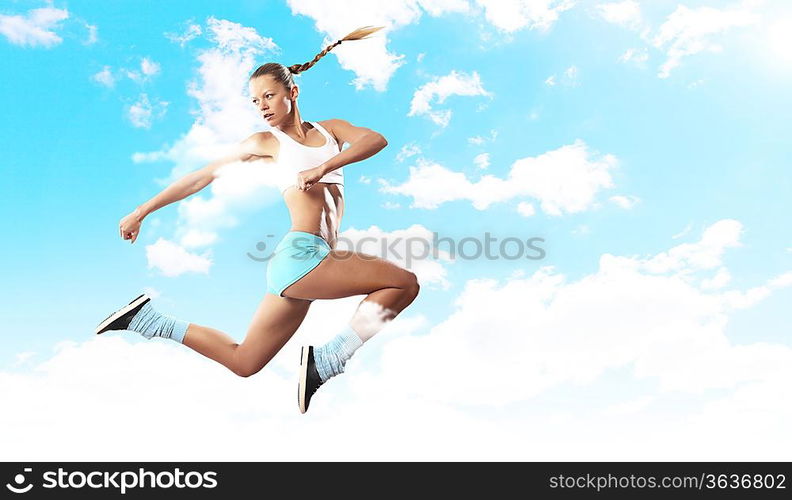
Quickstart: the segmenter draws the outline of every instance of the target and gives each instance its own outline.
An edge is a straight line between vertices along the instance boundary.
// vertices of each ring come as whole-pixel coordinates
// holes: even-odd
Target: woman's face
[[[283,122],[292,111],[293,101],[297,97],[298,91],[296,84],[293,88],[291,92],[287,92],[283,85],[275,81],[270,75],[265,75],[250,80],[249,87],[251,100],[259,113],[269,125],[274,127]]]

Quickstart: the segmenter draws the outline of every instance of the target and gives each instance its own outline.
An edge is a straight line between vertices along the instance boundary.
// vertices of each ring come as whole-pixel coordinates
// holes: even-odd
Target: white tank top
[[[291,186],[296,186],[297,174],[301,171],[316,167],[340,152],[338,144],[331,134],[316,122],[308,122],[325,137],[325,144],[318,147],[312,147],[301,144],[275,127],[269,129],[278,140],[280,146],[277,161],[269,166],[272,175],[282,193]],[[344,185],[344,179],[342,167],[325,174],[318,182],[339,184]]]

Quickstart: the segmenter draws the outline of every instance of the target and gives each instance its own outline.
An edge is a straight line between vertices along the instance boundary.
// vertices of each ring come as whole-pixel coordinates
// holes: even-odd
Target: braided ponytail
[[[301,73],[312,67],[316,62],[344,41],[360,40],[366,38],[371,34],[383,28],[382,26],[379,27],[367,26],[358,29],[350,33],[341,39],[330,45],[320,52],[316,56],[312,61],[302,64],[297,64],[287,67],[279,63],[267,63],[258,67],[249,78],[249,81],[261,76],[268,75],[281,84],[289,91],[294,85],[293,75]]]
[[[383,28],[384,27],[377,27],[367,26],[358,29],[350,33],[343,38],[330,45],[316,55],[312,61],[306,63],[293,65],[288,67],[289,71],[293,74],[298,74],[303,72],[312,67],[317,62],[334,48],[339,45],[344,41],[348,41],[364,39],[369,35]]]

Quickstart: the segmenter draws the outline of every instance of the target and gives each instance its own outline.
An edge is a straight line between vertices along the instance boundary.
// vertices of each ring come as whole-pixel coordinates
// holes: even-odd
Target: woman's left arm
[[[323,175],[349,164],[361,161],[372,156],[388,145],[387,140],[380,134],[367,128],[354,126],[345,120],[337,119],[333,119],[322,122],[337,139],[340,144],[347,142],[350,146],[320,165]]]

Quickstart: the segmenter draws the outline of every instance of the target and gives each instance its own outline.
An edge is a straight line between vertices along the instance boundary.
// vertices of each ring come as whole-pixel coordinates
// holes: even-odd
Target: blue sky
[[[399,1],[380,4],[341,1],[329,12],[318,2],[191,2],[190,7],[176,4],[10,1],[0,7],[0,54],[5,62],[2,89],[2,208],[0,260],[7,292],[0,307],[6,331],[0,353],[0,394],[45,401],[57,386],[88,407],[100,403],[99,388],[76,382],[102,368],[114,387],[130,385],[130,396],[142,409],[158,402],[123,364],[128,362],[153,377],[174,366],[233,398],[261,394],[253,409],[218,411],[217,418],[235,425],[245,411],[298,436],[302,425],[290,411],[299,343],[320,341],[341,330],[360,297],[316,304],[301,329],[257,381],[229,378],[186,348],[121,334],[94,340],[90,332],[109,312],[146,289],[165,313],[221,329],[240,341],[265,288],[265,265],[247,257],[261,240],[273,244],[288,230],[288,215],[276,189],[242,173],[148,216],[134,245],[117,235],[118,220],[180,176],[200,167],[251,132],[268,129],[247,106],[244,77],[263,62],[299,63],[311,60],[324,46],[362,25],[386,26],[370,40],[344,43],[297,79],[304,120],[341,118],[384,134],[390,145],[374,157],[345,167],[347,211],[341,228],[349,239],[418,236],[543,238],[544,260],[426,259],[413,267],[423,287],[419,299],[356,357],[345,382],[338,380],[316,418],[328,426],[358,412],[404,425],[377,453],[361,438],[338,458],[442,458],[410,437],[453,443],[441,429],[474,428],[505,440],[475,441],[465,456],[476,458],[560,458],[703,458],[717,438],[694,427],[726,411],[734,415],[728,422],[771,430],[792,413],[792,395],[782,380],[791,359],[788,314],[792,245],[789,236],[791,142],[789,136],[792,8],[781,1]],[[605,436],[629,419],[632,433],[608,450],[570,433],[558,449],[524,429],[546,418]],[[755,448],[747,435],[738,437],[734,458],[788,458],[788,436]],[[695,436],[672,448],[667,439],[646,437],[646,430],[669,415],[668,436]],[[135,434],[136,443],[188,439],[182,435]],[[536,445],[523,453],[508,445],[509,431]],[[255,453],[218,446],[218,456],[263,458]],[[177,455],[141,446],[136,456],[166,459]],[[75,457],[61,440],[50,457]],[[289,457],[286,438],[267,457]],[[100,443],[91,443],[84,453],[109,456]],[[433,414],[419,434],[415,414]],[[445,394],[448,370],[462,371]],[[13,423],[24,421],[23,409],[5,416]],[[183,395],[191,377],[176,380]],[[104,410],[118,418],[120,403]],[[198,411],[187,403],[172,411]]]

